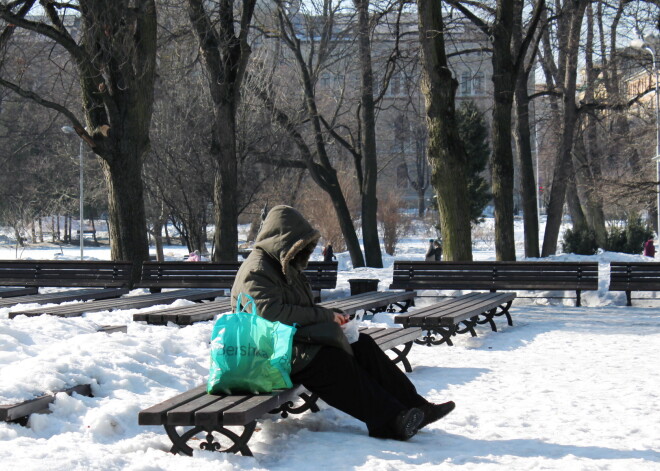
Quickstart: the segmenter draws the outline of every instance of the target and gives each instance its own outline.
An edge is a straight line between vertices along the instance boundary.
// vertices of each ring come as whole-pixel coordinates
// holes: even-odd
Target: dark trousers
[[[411,381],[390,359],[368,335],[360,334],[358,341],[352,344],[353,356],[338,348],[323,346],[307,367],[291,377],[293,382],[304,385],[309,391],[316,394],[328,404],[366,423],[370,433],[376,433],[393,420],[400,411],[425,404],[426,400],[419,395]]]

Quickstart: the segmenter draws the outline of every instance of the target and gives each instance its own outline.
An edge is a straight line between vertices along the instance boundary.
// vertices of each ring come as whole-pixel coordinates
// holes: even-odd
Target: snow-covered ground
[[[78,384],[92,384],[94,397],[60,396],[52,405],[50,414],[32,415],[27,427],[0,422],[0,461],[2,469],[41,470],[293,470],[326,469],[393,470],[464,469],[643,470],[660,469],[660,301],[654,293],[626,308],[624,294],[606,292],[609,260],[644,259],[640,256],[606,253],[588,257],[557,255],[560,260],[588,259],[601,261],[601,290],[583,293],[583,308],[572,307],[573,300],[517,298],[512,307],[513,328],[498,318],[499,333],[480,327],[478,337],[458,336],[453,347],[414,346],[409,356],[414,371],[409,375],[424,396],[435,402],[454,400],[458,406],[452,414],[405,442],[369,438],[362,423],[323,404],[321,413],[308,413],[283,419],[273,416],[261,422],[250,443],[254,458],[198,451],[192,458],[168,454],[169,442],[162,428],[137,426],[138,411],[203,382],[208,368],[208,341],[212,325],[210,321],[182,328],[174,326],[151,326],[131,321],[136,310],[101,313],[66,319],[46,316],[8,320],[9,309],[0,309],[0,404],[12,403]],[[383,269],[350,269],[349,257],[342,252],[337,289],[323,292],[325,300],[349,295],[348,278],[379,278],[381,290],[390,284],[393,257],[385,256]],[[429,235],[425,233],[401,242],[396,259],[422,259]],[[30,248],[19,253],[21,258],[78,259],[80,249]],[[127,324],[127,333],[95,333],[101,324]],[[85,247],[85,258],[109,260],[109,250]],[[493,250],[482,243],[474,253],[477,260],[494,259]],[[16,259],[16,250],[10,245],[0,246],[0,259]],[[393,326],[391,314],[381,313],[368,322]],[[187,250],[180,247],[166,247],[168,257],[181,259]],[[428,291],[417,305],[421,306],[436,300]]]

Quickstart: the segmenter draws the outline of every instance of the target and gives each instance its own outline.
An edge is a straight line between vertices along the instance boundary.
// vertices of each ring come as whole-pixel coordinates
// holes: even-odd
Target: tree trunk
[[[233,261],[238,259],[238,212],[237,189],[238,173],[236,153],[235,114],[235,108],[233,103],[215,103],[216,126],[213,138],[216,144],[212,146],[212,154],[216,160],[218,169],[215,176],[214,189],[215,217],[216,229],[214,237],[215,251],[213,261]]]
[[[94,246],[98,247],[99,245],[97,237],[97,234],[95,226],[94,217],[90,218],[90,223],[91,223]]]
[[[153,228],[153,234],[155,243],[156,251],[156,257],[159,262],[165,261],[164,260],[163,239],[162,234],[164,223],[167,221],[160,218],[158,218],[154,221]]]
[[[118,155],[108,163],[104,161],[103,168],[108,190],[110,248],[112,260],[134,261],[133,272],[134,280],[139,279],[141,268],[140,263],[134,263],[138,260],[140,261],[148,260],[148,248],[144,202],[144,195],[141,174],[142,160],[123,153]]]
[[[64,222],[64,242],[67,243],[71,243],[70,219],[70,215],[68,213],[65,217]]]
[[[564,72],[562,77],[563,81],[562,93],[563,111],[561,122],[561,137],[556,157],[550,196],[547,212],[547,219],[543,243],[542,256],[547,257],[556,253],[559,232],[562,220],[563,208],[565,200],[568,172],[573,144],[574,132],[577,121],[577,110],[575,101],[578,60],[577,59],[581,27],[587,0],[580,0],[576,3],[566,2],[563,14],[563,19],[567,24],[560,36],[564,42],[563,57],[561,67]]]
[[[362,203],[362,229],[364,252],[367,267],[382,268],[382,257],[378,232],[378,221],[377,216],[378,202],[376,194],[377,186],[377,161],[375,119],[375,108],[373,96],[373,77],[371,51],[369,17],[369,0],[354,0],[358,18],[358,40],[361,77],[361,100],[360,117],[362,122],[361,127],[361,140],[362,160],[364,164],[363,180],[361,189]]]
[[[424,190],[418,190],[417,192],[418,206],[418,217],[423,218],[426,211],[425,198],[425,194],[426,188],[422,189]]]
[[[597,128],[599,124],[593,115],[584,115],[583,153],[573,152],[576,169],[575,176],[577,180],[579,193],[584,196],[587,224],[593,229],[598,247],[605,247],[607,243],[607,233],[605,225],[605,220],[599,188],[602,175],[600,162],[601,156],[605,154],[599,150]],[[585,66],[587,87],[584,94],[584,101],[588,103],[594,102],[599,72],[594,66],[593,58],[594,52],[594,34],[593,11],[590,3],[586,9],[587,29],[585,60]]]
[[[588,229],[587,221],[582,207],[575,179],[569,170],[571,176],[567,182],[566,195],[567,193],[567,203],[569,214],[570,215],[574,231],[583,231]]]
[[[248,28],[251,22],[256,0],[246,0],[241,4],[240,18],[235,18],[236,11],[234,1],[220,2],[217,6],[217,18],[211,18],[211,14],[205,10],[205,3],[201,0],[188,0],[188,8],[189,17],[199,43],[199,47],[207,73],[209,90],[213,106],[214,125],[210,152],[216,162],[214,185],[215,225],[213,261],[236,261],[238,256],[238,204],[237,197],[238,165],[236,151],[236,112],[240,99],[240,89],[251,50],[247,43]],[[241,26],[235,35],[236,25]]]
[[[444,39],[444,28],[441,3],[430,0],[418,0],[418,14],[421,49],[422,77],[421,88],[426,100],[426,116],[429,135],[427,155],[431,164],[431,181],[437,195],[444,246],[445,259],[449,261],[468,261],[472,259],[467,180],[466,176],[467,158],[456,126],[454,96],[458,84],[452,76],[448,67]]]
[[[497,15],[493,30],[492,38],[493,50],[492,59],[493,69],[494,99],[492,117],[492,136],[493,142],[492,165],[492,188],[495,211],[495,238],[496,260],[515,260],[516,256],[515,251],[513,201],[514,172],[513,163],[513,154],[511,145],[512,131],[512,111],[515,85],[514,60],[511,54],[513,21],[513,0],[498,0]]]
[[[521,177],[521,197],[524,221],[524,248],[526,257],[539,257],[539,236],[538,205],[536,189],[537,182],[534,173],[531,142],[529,115],[529,100],[527,92],[528,74],[519,74],[516,81],[515,103],[516,115],[514,135]]]

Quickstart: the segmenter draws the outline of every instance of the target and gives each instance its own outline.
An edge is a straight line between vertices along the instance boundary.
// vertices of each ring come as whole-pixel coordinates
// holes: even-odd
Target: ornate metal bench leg
[[[288,417],[289,414],[299,414],[309,410],[313,412],[317,412],[320,410],[317,405],[318,395],[312,393],[311,395],[304,392],[298,395],[303,400],[303,404],[294,408],[294,404],[291,400],[282,404],[276,409],[269,412],[275,414],[279,413],[284,418]]]
[[[506,316],[507,322],[509,326],[513,326],[513,324],[511,316],[509,312],[509,308],[511,307],[512,303],[512,301],[508,301],[505,305],[499,306],[499,309],[502,311],[496,314],[494,314],[498,316],[505,315]]]
[[[411,341],[404,344],[403,351],[396,347],[391,348],[390,350],[395,352],[398,355],[392,360],[395,364],[401,362],[404,367],[405,371],[409,373],[412,372],[412,368],[407,358],[407,354],[408,354],[412,347],[413,342]]]
[[[427,330],[425,335],[420,338],[416,339],[415,342],[417,344],[429,346],[440,345],[446,342],[448,346],[453,346],[453,342],[451,340],[451,336],[456,333],[455,327],[450,329],[442,327],[438,327],[436,328]],[[440,339],[436,339],[436,334],[442,337]]]
[[[392,303],[387,307],[386,312],[392,313],[396,312],[403,313],[407,312],[410,306],[413,305],[412,300],[404,300],[406,301]],[[398,307],[398,311],[395,310],[394,306]]]
[[[205,441],[200,442],[200,448],[209,451],[217,451],[229,453],[236,453],[240,452],[243,456],[253,456],[247,444],[252,436],[256,427],[256,421],[253,421],[243,426],[243,431],[240,436],[230,430],[223,427],[208,429],[197,426],[191,428],[180,436],[176,430],[176,426],[170,425],[165,425],[164,428],[173,445],[170,451],[175,454],[182,453],[192,457],[193,449],[186,443],[194,436],[202,432],[206,432]],[[221,444],[215,438],[212,432],[217,432],[231,440],[232,445],[223,449]]]
[[[481,314],[479,314],[485,318],[481,320],[476,320],[476,324],[482,325],[488,323],[490,326],[492,331],[497,332],[497,328],[495,323],[493,319],[496,314],[496,312],[497,308],[494,308],[490,310]]]
[[[465,327],[461,329],[456,329],[456,333],[460,334],[468,332],[470,333],[472,337],[476,337],[477,336],[476,332],[474,328],[477,323],[477,317],[474,317],[468,320],[467,319],[461,322]]]

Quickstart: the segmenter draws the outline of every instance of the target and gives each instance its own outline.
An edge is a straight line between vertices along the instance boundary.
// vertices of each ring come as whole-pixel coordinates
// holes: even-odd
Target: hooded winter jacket
[[[305,276],[292,262],[298,253],[304,249],[311,251],[316,245],[321,236],[298,211],[291,207],[280,205],[272,208],[266,217],[255,242],[254,248],[238,270],[231,292],[232,300],[232,307],[235,307],[238,294],[243,293],[252,296],[256,303],[259,315],[273,322],[278,321],[288,325],[295,325],[299,328],[294,339],[292,363],[292,374],[298,372],[308,365],[323,343],[332,345],[352,352],[340,328],[334,321],[334,311],[314,304],[311,288]],[[313,332],[321,333],[330,341],[320,340]]]

